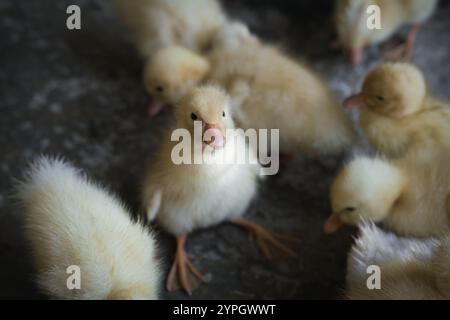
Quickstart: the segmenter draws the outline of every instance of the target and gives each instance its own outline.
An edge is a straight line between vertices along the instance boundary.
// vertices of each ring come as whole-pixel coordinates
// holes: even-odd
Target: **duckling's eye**
[[[344,213],[345,212],[349,213],[354,211],[357,209],[353,207],[348,207],[344,209]]]
[[[165,89],[161,86],[156,86],[155,89],[157,92],[163,92],[164,90]]]
[[[223,115],[224,118],[226,115],[226,114],[224,110],[222,115]]]
[[[191,119],[194,121],[198,119],[197,115],[195,113],[191,113]]]
[[[382,96],[378,96],[376,97],[378,101],[383,101],[386,99]]]

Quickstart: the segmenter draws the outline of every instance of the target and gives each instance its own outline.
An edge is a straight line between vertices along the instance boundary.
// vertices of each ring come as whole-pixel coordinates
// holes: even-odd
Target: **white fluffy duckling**
[[[151,82],[152,76],[149,72],[155,71],[153,66],[160,63],[160,56],[166,52],[158,52],[169,46],[176,45],[188,48],[196,52],[202,52],[208,49],[215,34],[227,20],[219,2],[214,0],[116,0],[116,11],[123,22],[130,32],[135,43],[142,57],[147,62],[144,71],[144,81],[146,90],[154,98],[149,106],[149,116],[155,116],[167,102],[172,103],[174,101],[166,101],[160,97],[160,91],[154,89],[162,87]],[[162,72],[172,73],[171,66],[167,65],[168,70]]]
[[[231,95],[236,122],[241,128],[268,129],[280,129],[280,152],[286,154],[296,153],[302,151],[312,151],[320,153],[330,153],[342,151],[350,146],[354,140],[354,133],[349,119],[339,106],[331,91],[320,77],[307,67],[295,61],[273,46],[262,44],[257,38],[252,35],[244,25],[237,23],[226,25],[217,35],[210,58],[211,68],[208,80],[224,86]]]
[[[379,43],[386,40],[390,37],[403,25],[409,24],[413,26],[408,36],[403,55],[408,58],[411,53],[419,27],[425,21],[432,15],[437,6],[438,0],[336,0],[335,23],[340,45],[348,52],[351,63],[356,63],[360,61],[363,55],[363,51],[366,46]],[[370,16],[368,8],[373,5],[380,7],[380,16],[381,28],[373,28],[369,29],[368,22]]]
[[[450,149],[450,109],[448,104],[433,97],[429,94],[426,82],[421,71],[413,65],[405,63],[384,63],[375,68],[366,76],[361,93],[348,98],[343,104],[348,107],[361,107],[360,124],[369,142],[382,154],[390,158],[397,158],[407,154],[421,152],[423,148],[436,149]]]
[[[401,238],[391,233],[384,232],[372,224],[365,224],[360,227],[360,234],[349,255],[348,264],[346,298],[354,300],[365,300],[382,299],[399,300],[448,299],[440,287],[444,284],[449,284],[450,276],[450,266],[449,261],[450,247],[445,242],[446,240],[427,239]],[[367,287],[368,279],[378,271],[374,269],[367,269],[373,266],[379,267],[379,287],[370,289]],[[433,261],[439,258],[444,255],[446,264],[439,264],[439,268]],[[369,280],[369,284],[374,285],[374,281]],[[449,286],[443,290],[449,290]]]
[[[269,241],[280,249],[293,253],[262,228],[242,218],[250,202],[256,196],[258,177],[261,169],[253,152],[245,143],[243,134],[238,134],[233,142],[226,133],[226,129],[234,129],[228,97],[222,90],[212,86],[197,87],[183,98],[176,109],[176,124],[169,132],[168,136],[156,158],[151,164],[144,183],[143,201],[149,220],[154,220],[177,239],[177,246],[175,260],[167,279],[167,290],[174,291],[178,279],[182,288],[190,295],[194,286],[188,278],[189,272],[202,281],[206,280],[189,260],[184,249],[187,235],[196,229],[210,227],[228,221],[249,229],[255,236],[262,249],[266,252],[267,246],[265,242]],[[173,159],[174,147],[179,143],[171,142],[169,136],[176,129],[189,133],[189,149],[198,151],[205,158],[197,164],[177,163]],[[232,157],[246,154],[252,161],[242,164],[230,161],[220,162],[225,154]],[[198,125],[200,135],[197,140],[194,125]],[[191,152],[193,162],[195,157]]]
[[[155,241],[151,233],[138,222],[133,222],[129,213],[119,200],[97,184],[91,181],[71,165],[61,160],[42,157],[33,164],[24,181],[18,185],[18,197],[25,211],[25,229],[27,238],[30,242],[36,268],[38,284],[43,292],[56,299],[158,299],[160,271],[159,263],[155,258]],[[72,271],[68,272],[71,266],[79,266],[80,278],[80,289],[69,290],[67,283]]]
[[[355,225],[363,221],[383,222],[387,227],[400,234],[405,236],[426,237],[438,235],[449,230],[450,158],[449,156],[435,157],[433,162],[415,157],[404,158],[395,162],[389,162],[378,158],[374,159],[363,157],[356,158],[347,165],[343,169],[336,177],[331,187],[331,200],[332,214],[325,224],[325,232],[334,234],[344,223]]]

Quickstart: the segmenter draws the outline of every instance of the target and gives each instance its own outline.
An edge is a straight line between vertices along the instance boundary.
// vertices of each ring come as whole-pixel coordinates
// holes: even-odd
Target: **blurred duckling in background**
[[[406,63],[383,63],[370,72],[365,79],[361,93],[348,98],[343,104],[347,107],[361,107],[360,120],[360,125],[367,138],[374,148],[388,158],[398,158],[410,153],[421,152],[423,148],[429,148],[433,146],[436,151],[442,148],[446,150],[450,149],[450,109],[448,103],[439,100],[431,96],[428,91],[426,82],[422,73],[417,67]]]
[[[159,263],[155,258],[155,241],[151,233],[138,222],[133,222],[129,213],[119,200],[97,184],[91,181],[71,165],[61,160],[42,157],[33,163],[24,181],[18,185],[18,197],[25,211],[25,229],[27,238],[30,242],[36,268],[38,285],[43,292],[56,299],[158,299],[160,271]],[[81,272],[80,289],[70,290],[67,284],[70,273],[66,272],[70,266],[78,266]]]
[[[229,92],[234,116],[238,126],[245,129],[280,129],[280,143],[279,150],[286,155],[311,150],[320,153],[338,153],[348,148],[353,142],[355,137],[351,122],[327,86],[313,71],[289,58],[272,46],[264,45],[241,23],[229,23],[216,34],[211,51],[206,57],[173,45],[160,59],[155,59],[156,64],[151,67],[149,86],[159,90],[166,101],[176,101],[197,83],[208,82],[222,86]]]
[[[229,106],[229,99],[223,91],[213,86],[196,87],[182,99],[176,110],[176,124],[169,132],[168,139],[164,142],[160,151],[150,166],[144,182],[143,201],[149,220],[154,220],[172,235],[176,236],[177,244],[175,259],[166,283],[168,291],[176,290],[178,280],[181,287],[190,295],[196,284],[194,280],[205,282],[205,278],[191,263],[185,251],[185,243],[188,234],[197,229],[210,227],[225,221],[232,222],[250,230],[263,251],[269,255],[268,242],[280,249],[293,254],[293,252],[259,226],[246,220],[242,216],[257,192],[260,168],[253,150],[246,145],[244,135],[240,132],[236,137],[236,141],[231,140],[226,134],[226,129],[233,129],[234,125]],[[199,150],[204,159],[198,164],[174,164],[172,152],[177,143],[170,141],[170,134],[176,129],[181,129],[190,133],[190,138],[195,137],[194,125],[200,126],[202,135],[199,141],[189,141],[189,150]],[[243,164],[230,161],[220,161],[224,155],[232,156],[246,155],[250,160]]]
[[[331,200],[332,214],[326,222],[324,228],[326,233],[334,233],[344,224],[355,225],[363,221],[383,222],[390,229],[401,235],[406,236],[422,237],[437,236],[449,230],[450,159],[450,155],[442,155],[431,162],[425,158],[409,157],[393,162],[389,162],[378,158],[372,159],[365,157],[359,157],[353,160],[340,171],[332,184],[330,196]]]
[[[219,32],[216,38],[210,55],[211,71],[207,80],[221,85],[230,93],[235,119],[239,127],[246,129],[280,129],[280,152],[287,155],[305,151],[311,151],[319,153],[338,153],[348,148],[354,142],[354,133],[350,120],[340,107],[332,92],[317,74],[305,65],[301,64],[290,58],[280,50],[270,45],[263,44],[248,31],[247,27],[239,23],[230,23]]]
[[[213,37],[227,19],[218,0],[213,0],[115,0],[116,10],[123,23],[127,27],[140,54],[146,62],[144,76],[145,88],[151,96],[156,95],[149,107],[149,115],[153,116],[157,114],[163,106],[162,102],[158,98],[160,91],[155,86],[149,85],[147,72],[151,70],[152,57],[160,50],[172,45],[177,45],[185,47],[196,52],[202,52],[209,49]]]
[[[156,52],[145,66],[144,73],[144,84],[147,90],[153,97],[156,108],[150,107],[148,113],[152,116],[157,114],[162,106],[166,105],[175,106],[181,99],[185,95],[193,88],[204,79],[206,75],[210,70],[210,64],[208,60],[190,50],[177,45],[172,45],[161,49]]]
[[[417,33],[421,24],[427,20],[432,15],[438,4],[438,0],[336,0],[335,23],[340,44],[347,53],[348,51],[349,59],[353,64],[359,62],[363,56],[363,51],[366,46],[379,43],[388,39],[401,27],[406,24],[414,25],[408,35],[402,56],[407,59],[411,54]],[[381,28],[377,29],[369,29],[367,24],[370,16],[367,11],[370,5],[376,5],[380,8],[381,14],[380,18]]]
[[[428,239],[400,238],[393,234],[385,232],[371,224],[362,224],[360,228],[360,233],[348,257],[347,287],[346,294],[346,299],[359,300],[387,299],[394,300],[416,300],[431,299],[435,300],[448,299],[450,293],[448,285],[450,280],[450,249],[448,237],[441,240],[435,239]],[[367,285],[369,275],[367,270],[371,266],[378,266],[380,273],[380,288],[370,290]]]

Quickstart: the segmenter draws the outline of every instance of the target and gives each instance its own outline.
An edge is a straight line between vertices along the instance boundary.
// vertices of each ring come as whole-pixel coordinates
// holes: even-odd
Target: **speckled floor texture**
[[[152,156],[161,133],[170,123],[172,115],[168,111],[153,120],[146,116],[147,97],[140,83],[140,61],[115,16],[109,0],[48,0],[32,1],[0,0],[0,299],[26,299],[47,298],[39,294],[34,282],[29,253],[21,231],[21,213],[10,196],[14,177],[18,177],[29,160],[41,153],[62,155],[103,183],[109,185],[139,215],[139,184],[145,164]],[[260,187],[260,195],[248,210],[248,217],[274,231],[299,238],[300,242],[294,245],[298,258],[281,257],[267,262],[243,231],[227,224],[196,232],[189,237],[187,248],[196,266],[211,277],[211,282],[195,291],[190,299],[335,299],[341,296],[345,283],[346,258],[355,229],[349,228],[331,237],[322,233],[323,222],[329,213],[328,194],[329,183],[342,163],[354,152],[370,152],[362,140],[348,154],[336,157],[299,156],[276,176],[268,178]],[[357,66],[347,65],[341,54],[330,46],[335,36],[332,27],[332,1],[298,1],[226,0],[225,6],[231,17],[243,20],[263,39],[281,45],[293,56],[306,61],[325,78],[339,99],[357,90],[366,71],[381,61],[382,51],[380,47],[369,48],[363,63]],[[450,2],[442,1],[440,8],[419,34],[412,61],[423,69],[429,81],[431,90],[439,97],[450,99]],[[65,27],[66,6],[77,3],[82,9],[82,30],[69,32]],[[174,238],[158,230],[161,257],[167,270],[173,257]],[[176,299],[190,298],[181,292],[164,293],[164,298]],[[397,36],[401,40],[408,31],[405,27]]]

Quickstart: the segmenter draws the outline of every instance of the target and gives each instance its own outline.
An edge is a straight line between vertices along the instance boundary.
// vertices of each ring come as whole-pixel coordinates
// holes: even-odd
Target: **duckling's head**
[[[347,107],[361,106],[370,108],[374,112],[390,117],[399,118],[413,114],[419,111],[423,108],[425,99],[427,94],[427,88],[425,80],[420,70],[416,67],[407,63],[386,63],[379,66],[370,72],[365,79],[361,93],[347,99],[344,103]]]
[[[159,50],[148,60],[144,69],[143,79],[146,91],[152,96],[153,100],[149,108],[150,115],[156,115],[164,105],[174,105],[191,89],[204,79],[210,68],[209,62],[201,56],[189,50],[179,46],[169,46]]]
[[[230,114],[229,99],[228,95],[221,89],[215,86],[206,85],[192,89],[181,101],[176,108],[177,127],[188,129],[194,138],[194,132],[195,125],[199,126],[203,139],[203,147],[208,145],[215,149],[220,149],[225,147],[226,139],[225,140],[226,129],[234,129],[234,123]]]
[[[324,229],[326,233],[330,234],[335,232],[344,224],[356,225],[363,221],[368,221],[379,222],[386,218],[395,202],[400,196],[404,183],[403,175],[399,170],[388,163],[380,159],[372,159],[362,157],[354,160],[345,167],[337,176],[332,184],[330,197],[331,199],[332,214],[325,223]]]
[[[362,58],[364,48],[367,44],[368,35],[371,31],[367,26],[367,9],[370,4],[370,0],[336,0],[335,20],[336,28],[340,44],[348,56],[349,61],[352,63],[358,63]]]

